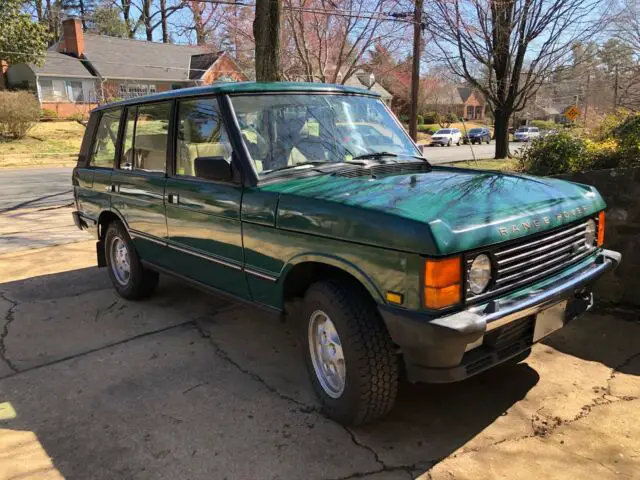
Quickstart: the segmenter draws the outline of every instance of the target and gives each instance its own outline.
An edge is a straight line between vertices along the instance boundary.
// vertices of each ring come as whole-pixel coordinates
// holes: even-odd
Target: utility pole
[[[587,115],[589,104],[588,102],[589,96],[590,80],[591,72],[587,73],[587,77],[586,92],[584,98],[584,119],[583,119],[585,127],[586,127],[587,123]]]
[[[618,105],[618,90],[619,86],[618,81],[619,81],[618,70],[618,65],[616,64],[614,68],[614,90],[613,105],[614,109],[616,109]]]
[[[421,44],[422,22],[422,18],[423,0],[416,0],[414,12],[414,38],[412,66],[411,95],[409,126],[409,132],[412,139],[417,142],[417,114],[420,71]]]

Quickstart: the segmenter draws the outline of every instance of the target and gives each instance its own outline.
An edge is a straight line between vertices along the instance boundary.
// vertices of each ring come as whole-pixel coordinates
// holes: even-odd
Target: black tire
[[[134,245],[124,226],[118,221],[112,221],[107,228],[104,237],[105,256],[110,279],[114,287],[120,296],[129,300],[135,300],[149,297],[155,290],[158,284],[159,274],[154,271],[146,269],[142,266]],[[111,251],[117,241],[126,247],[129,263],[129,275],[125,282],[117,277],[117,270],[114,266]]]
[[[327,280],[311,285],[305,295],[301,327],[305,362],[312,386],[321,403],[323,412],[330,418],[344,425],[360,425],[374,421],[383,417],[391,410],[396,400],[398,385],[399,360],[390,337],[373,301],[362,288],[347,281]],[[344,389],[337,399],[327,393],[321,383],[315,370],[310,345],[310,327],[312,319],[318,311],[325,313],[333,323],[339,336],[344,356],[345,374]]]
[[[451,147],[452,143],[452,141],[453,140],[449,139],[447,145],[447,147]]]
[[[461,144],[459,139],[456,144],[458,146],[462,145]]]
[[[486,143],[489,144],[491,143],[491,139],[492,138],[488,137]]]

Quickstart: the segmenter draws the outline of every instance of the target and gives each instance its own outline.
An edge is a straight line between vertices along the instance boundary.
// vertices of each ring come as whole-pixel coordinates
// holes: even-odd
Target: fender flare
[[[107,213],[114,214],[120,221],[123,225],[127,231],[128,234],[129,232],[129,228],[127,223],[123,216],[118,210],[113,208],[108,208],[110,209],[106,209],[102,210],[98,216],[97,220],[97,224],[101,226],[101,219],[105,213]],[[99,234],[101,233],[103,232],[99,232]]]
[[[286,263],[281,272],[279,277],[283,286],[289,272],[297,265],[304,263],[319,263],[338,268],[349,274],[359,281],[377,303],[386,303],[382,294],[370,277],[356,265],[340,257],[328,254],[307,252],[299,254],[293,257]]]

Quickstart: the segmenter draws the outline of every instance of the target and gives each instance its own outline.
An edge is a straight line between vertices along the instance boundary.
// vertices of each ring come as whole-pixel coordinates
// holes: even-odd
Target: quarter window
[[[105,111],[101,116],[96,134],[90,161],[90,166],[104,168],[112,168],[114,164],[119,126],[120,124],[121,109]]]
[[[166,157],[169,121],[171,109],[171,102],[165,102],[149,105],[143,105],[127,109],[127,118],[120,167],[124,169],[164,173],[166,169]]]
[[[178,129],[176,163],[175,173],[180,175],[199,177],[199,170],[205,170],[207,160],[223,157],[227,162],[231,162],[232,149],[215,97],[180,102],[178,108]]]

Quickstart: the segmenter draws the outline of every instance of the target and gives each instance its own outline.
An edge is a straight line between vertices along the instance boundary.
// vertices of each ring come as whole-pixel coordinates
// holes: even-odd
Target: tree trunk
[[[84,0],[79,0],[78,4],[81,17],[81,22],[83,30],[83,32],[86,32],[87,28],[86,19],[86,13],[85,4]]]
[[[502,108],[496,108],[494,113],[495,123],[494,129],[495,145],[495,159],[505,159],[509,157],[509,133],[508,129],[510,116],[509,112]]]
[[[280,79],[279,42],[280,32],[280,22],[281,0],[257,0],[255,10],[255,16],[253,24],[253,31],[255,42],[255,60],[256,80],[260,82],[279,81]]]
[[[130,10],[131,4],[130,0],[121,0],[121,7],[124,21],[126,25],[127,31],[129,38],[133,38],[135,33],[135,32],[132,28],[130,14]]]
[[[153,29],[151,19],[151,12],[150,14],[151,6],[151,0],[143,0],[143,20],[145,27],[146,37],[147,41],[153,41]]]
[[[39,23],[43,23],[44,19],[43,8],[42,0],[35,0],[36,11],[37,17]]]
[[[161,19],[162,41],[164,43],[169,43],[169,38],[167,22],[166,0],[160,0],[160,11]]]
[[[201,12],[200,7],[200,2],[195,0],[191,0],[191,8],[193,16],[194,27],[196,35],[196,41],[197,45],[203,45],[206,43],[206,39],[205,28],[203,24]]]

